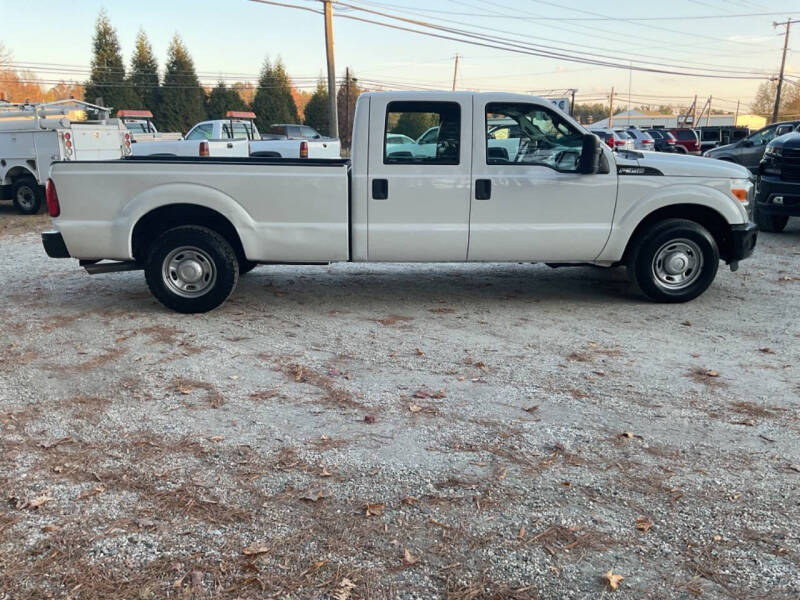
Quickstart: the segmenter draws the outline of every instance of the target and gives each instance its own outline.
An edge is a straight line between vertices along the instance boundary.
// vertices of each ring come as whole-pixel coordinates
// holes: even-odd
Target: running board
[[[97,262],[87,261],[85,265],[83,260],[80,265],[91,275],[127,271],[141,270],[144,268],[134,261]]]

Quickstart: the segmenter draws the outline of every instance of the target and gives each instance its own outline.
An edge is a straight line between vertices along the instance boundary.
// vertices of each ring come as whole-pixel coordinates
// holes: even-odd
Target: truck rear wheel
[[[152,243],[145,264],[145,275],[148,286],[153,294],[164,306],[181,313],[200,313],[209,311],[223,304],[232,293],[238,281],[239,265],[235,251],[225,238],[209,228],[197,226],[181,226],[166,231]]]
[[[632,280],[649,299],[659,302],[674,303],[690,301],[703,293],[712,283],[717,273],[719,262],[719,252],[716,242],[707,229],[695,222],[682,219],[666,219],[641,232],[633,242],[628,261],[628,273]]]
[[[37,214],[41,208],[44,197],[44,192],[42,188],[34,178],[29,176],[18,178],[13,184],[12,189],[12,194],[13,204],[18,211],[23,214]]]

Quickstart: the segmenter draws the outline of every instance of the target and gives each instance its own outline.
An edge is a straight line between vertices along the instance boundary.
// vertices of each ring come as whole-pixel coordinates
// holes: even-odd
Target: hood
[[[775,138],[775,139],[770,142],[769,147],[774,148],[800,149],[800,133],[795,132],[791,132]]]
[[[717,154],[721,154],[733,149],[738,145],[738,142],[728,144],[714,147],[709,150],[705,153],[707,156],[712,157]]]
[[[641,151],[643,152],[619,152],[617,160],[618,166],[643,167],[657,170],[662,175],[674,177],[695,177],[741,179],[747,179],[752,175],[745,167],[731,162],[683,154],[651,152]]]

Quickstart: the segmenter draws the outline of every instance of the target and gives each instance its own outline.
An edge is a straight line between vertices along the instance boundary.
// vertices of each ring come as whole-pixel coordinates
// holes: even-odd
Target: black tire
[[[680,145],[676,145],[674,148],[674,152],[681,154],[688,154],[688,150],[684,147]]]
[[[211,229],[199,226],[181,226],[165,231],[150,246],[145,263],[145,277],[152,294],[166,307],[181,313],[201,313],[209,311],[223,304],[235,289],[239,275],[239,265],[236,253],[226,239]]]
[[[249,261],[245,259],[239,259],[239,275],[241,276],[250,272],[260,264],[258,263]]]
[[[719,266],[719,249],[713,237],[707,229],[695,222],[682,219],[666,219],[639,233],[632,243],[627,263],[628,273],[631,279],[648,298],[656,302],[677,303],[692,300],[704,292],[713,282]]]
[[[788,222],[789,216],[779,216],[765,214],[759,211],[757,203],[754,203],[753,208],[753,220],[756,224],[759,230],[765,232],[773,232],[778,233],[784,230]]]
[[[24,176],[13,182],[12,189],[13,206],[22,214],[35,214],[39,212],[45,197],[45,191],[32,176]]]

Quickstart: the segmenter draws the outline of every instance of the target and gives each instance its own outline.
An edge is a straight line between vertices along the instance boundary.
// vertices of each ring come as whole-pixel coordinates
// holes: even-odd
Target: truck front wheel
[[[675,303],[692,300],[704,292],[712,283],[717,273],[719,262],[719,249],[714,239],[707,229],[695,222],[682,219],[668,219],[654,225],[639,234],[633,242],[627,266],[629,275],[643,293],[650,299],[658,302]]]
[[[209,311],[223,304],[235,289],[239,275],[239,265],[236,253],[226,239],[209,228],[197,226],[180,226],[166,231],[152,243],[145,262],[145,275],[148,286],[153,294],[164,306],[182,313],[200,313]]]
[[[44,198],[44,192],[42,188],[33,177],[28,176],[21,177],[15,181],[12,187],[12,197],[15,208],[22,214],[35,214],[39,212]]]

